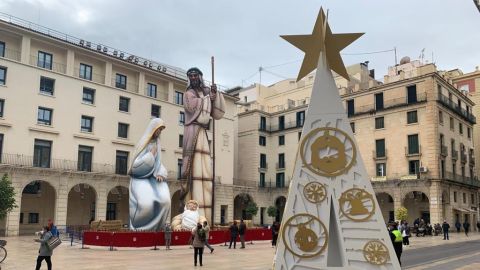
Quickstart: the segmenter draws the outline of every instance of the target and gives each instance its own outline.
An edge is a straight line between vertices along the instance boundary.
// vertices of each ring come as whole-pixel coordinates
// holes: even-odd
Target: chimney
[[[370,70],[369,71],[369,76],[374,79],[375,79],[375,71],[376,70],[372,69]]]

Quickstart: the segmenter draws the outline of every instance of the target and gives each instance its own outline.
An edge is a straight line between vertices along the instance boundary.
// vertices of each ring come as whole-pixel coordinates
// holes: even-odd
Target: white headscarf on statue
[[[164,129],[165,127],[164,122],[162,119],[158,118],[153,118],[150,122],[146,129],[141,138],[138,142],[135,147],[134,153],[131,159],[131,163],[130,164],[128,173],[131,174],[131,170],[134,162],[138,156],[142,153],[147,145],[151,142],[153,135],[157,129]],[[157,160],[161,160],[161,149],[160,136],[158,136],[156,140],[157,150]]]

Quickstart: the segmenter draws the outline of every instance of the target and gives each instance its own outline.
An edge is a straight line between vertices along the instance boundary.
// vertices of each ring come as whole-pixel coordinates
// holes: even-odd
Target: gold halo
[[[325,200],[327,196],[327,192],[325,187],[322,183],[316,182],[311,182],[304,186],[303,193],[304,196],[307,200],[308,201],[312,203],[320,203]],[[316,187],[320,188],[316,190],[308,190],[309,188],[313,188],[315,189]],[[316,199],[316,195],[317,195],[321,198]],[[323,196],[322,196],[320,192],[323,192]],[[307,195],[310,194],[310,196]]]
[[[291,217],[284,223],[282,224],[281,233],[282,239],[285,246],[287,250],[291,252],[294,255],[301,258],[311,258],[316,256],[323,252],[326,248],[328,244],[328,232],[325,225],[316,217],[312,215],[305,213],[301,213],[303,214],[298,214]],[[291,249],[285,238],[285,231],[291,221],[300,216],[302,216],[309,217],[315,220],[320,224],[323,229],[325,233],[325,241],[324,245],[320,248],[320,250],[312,254],[306,255],[302,255],[297,253]]]
[[[374,240],[367,242],[363,248],[363,254],[366,261],[374,265],[382,265],[386,264],[390,257],[389,255],[389,251],[386,245],[382,242],[378,240]]]
[[[317,128],[310,131],[303,139],[300,148],[300,155],[304,166],[314,173],[318,175],[329,177],[337,176],[342,174],[350,169],[353,165],[356,160],[356,146],[351,138],[348,134],[341,130],[336,128],[328,127],[320,127],[322,128]],[[349,163],[344,168],[332,173],[325,172],[312,167],[311,165],[306,162],[305,153],[304,149],[308,138],[322,131],[330,131],[337,132],[343,135],[351,143],[352,147],[352,157]]]
[[[363,189],[355,188],[351,188],[342,193],[340,198],[339,200],[339,204],[341,213],[349,219],[353,221],[362,222],[367,220],[371,218],[375,212],[376,207],[375,206],[375,201],[373,197],[370,193]],[[343,207],[345,203],[341,201],[344,200],[347,194],[352,192],[355,191],[359,191],[367,193],[370,197],[372,202],[372,209],[369,213],[365,218],[355,218],[350,215],[350,214],[345,212],[343,208]]]

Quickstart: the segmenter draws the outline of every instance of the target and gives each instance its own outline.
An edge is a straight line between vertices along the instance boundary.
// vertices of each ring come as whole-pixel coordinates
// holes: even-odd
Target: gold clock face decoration
[[[328,243],[328,233],[324,224],[316,217],[306,213],[298,214],[291,217],[283,224],[281,236],[287,250],[291,252],[294,255],[301,258],[311,258],[316,256],[323,252],[326,248]]]
[[[305,197],[309,202],[314,203],[319,203],[326,199],[327,192],[325,187],[323,184],[316,182],[311,182],[306,185],[305,186],[303,192]]]
[[[347,218],[351,220],[360,222],[365,221],[371,218],[375,211],[375,202],[373,196],[365,190],[357,188],[353,188],[343,192],[339,200],[340,210]]]
[[[303,165],[316,174],[323,176],[331,177],[341,175],[350,169],[353,165],[356,159],[356,148],[354,143],[348,134],[341,130],[336,128],[326,127],[317,128],[309,132],[302,141],[300,149],[300,155],[302,159]]]
[[[372,264],[377,265],[382,265],[386,264],[389,259],[389,253],[388,249],[385,244],[380,241],[376,240],[374,240],[366,243],[363,249],[363,254],[366,261]]]

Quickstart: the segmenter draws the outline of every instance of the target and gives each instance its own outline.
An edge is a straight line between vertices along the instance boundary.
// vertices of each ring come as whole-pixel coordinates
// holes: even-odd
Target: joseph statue
[[[198,204],[199,214],[207,219],[211,225],[211,219],[213,199],[212,196],[213,180],[212,159],[207,131],[210,126],[211,118],[218,120],[222,118],[225,112],[225,101],[222,93],[218,92],[215,83],[210,87],[205,86],[203,79],[203,74],[199,69],[194,67],[187,70],[187,75],[189,82],[184,98],[185,119],[183,139],[183,153],[182,178],[187,180],[186,184],[183,188],[182,200],[195,200]]]

